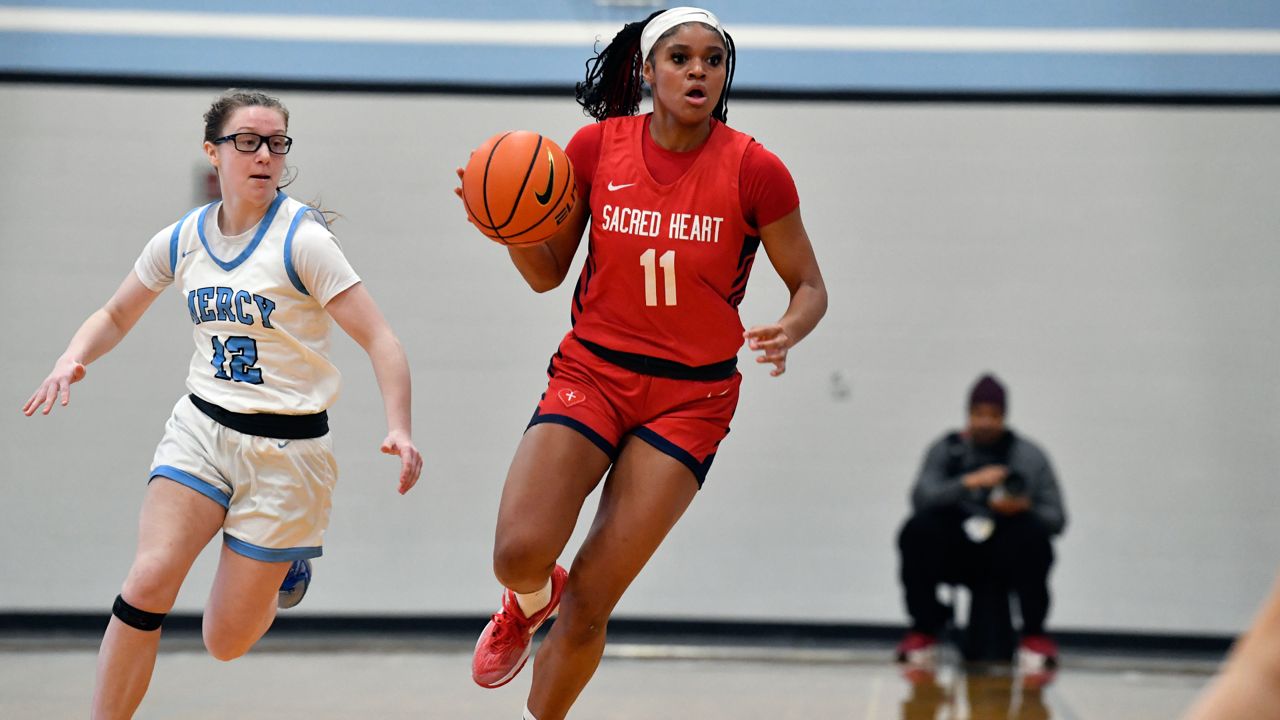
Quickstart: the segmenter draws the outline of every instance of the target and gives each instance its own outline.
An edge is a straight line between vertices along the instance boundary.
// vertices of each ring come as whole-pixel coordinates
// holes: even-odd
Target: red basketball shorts
[[[529,424],[552,423],[568,426],[586,436],[612,459],[616,459],[623,438],[630,434],[686,465],[694,475],[701,488],[720,442],[727,435],[738,401],[741,377],[736,371],[729,378],[714,380],[675,379],[636,372],[597,356],[570,333],[563,340],[548,369],[548,386]]]

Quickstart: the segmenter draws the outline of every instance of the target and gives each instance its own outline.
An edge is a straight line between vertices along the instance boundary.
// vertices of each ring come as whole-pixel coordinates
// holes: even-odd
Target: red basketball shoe
[[[898,645],[895,651],[896,662],[916,666],[929,666],[935,663],[938,640],[936,636],[918,632],[910,631]]]
[[[1058,650],[1056,642],[1047,635],[1029,635],[1022,638],[1018,651],[1018,667],[1025,672],[1039,672],[1056,669],[1058,660]]]
[[[547,606],[530,617],[525,617],[513,592],[509,589],[505,590],[502,600],[502,608],[494,614],[478,641],[473,656],[473,680],[482,687],[495,688],[505,684],[515,677],[525,664],[530,653],[532,637],[541,624],[556,613],[569,574],[563,567],[556,565],[551,576],[551,599]]]

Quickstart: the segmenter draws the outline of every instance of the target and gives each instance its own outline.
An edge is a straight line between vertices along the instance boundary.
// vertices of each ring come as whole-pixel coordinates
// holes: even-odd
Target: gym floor
[[[893,650],[888,644],[852,644],[841,647],[768,647],[618,642],[610,645],[601,667],[575,707],[572,717],[626,720],[645,718],[776,718],[887,720],[1042,720],[1171,720],[1185,710],[1216,669],[1220,657],[1122,655],[1064,650],[1060,671],[1044,686],[1001,665],[964,667],[951,651],[944,651],[934,672],[905,673],[888,660]],[[142,719],[276,720],[285,715],[315,720],[361,718],[483,718],[519,720],[531,676],[529,667],[504,688],[483,691],[469,681],[470,640],[454,636],[305,635],[267,636],[248,656],[226,664],[205,655],[196,634],[176,632],[166,635],[149,692],[136,717]],[[13,719],[83,718],[88,713],[98,637],[82,633],[41,632],[0,634],[0,718]]]

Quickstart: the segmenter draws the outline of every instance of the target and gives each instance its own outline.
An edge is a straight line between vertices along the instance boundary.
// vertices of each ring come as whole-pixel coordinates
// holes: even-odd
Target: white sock
[[[552,584],[549,577],[545,586],[540,590],[526,594],[515,593],[516,598],[520,608],[527,618],[547,607],[551,600]]]
[[[526,706],[523,713],[522,720],[537,720],[537,719]]]

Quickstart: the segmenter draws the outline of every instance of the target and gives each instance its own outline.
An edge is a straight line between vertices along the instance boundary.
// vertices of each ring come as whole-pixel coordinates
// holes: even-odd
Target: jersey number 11
[[[675,250],[668,250],[658,257],[655,249],[651,248],[641,254],[640,263],[644,269],[645,277],[645,305],[650,306],[657,306],[657,268],[661,267],[664,280],[664,305],[669,306],[677,305],[676,281],[675,272]]]

